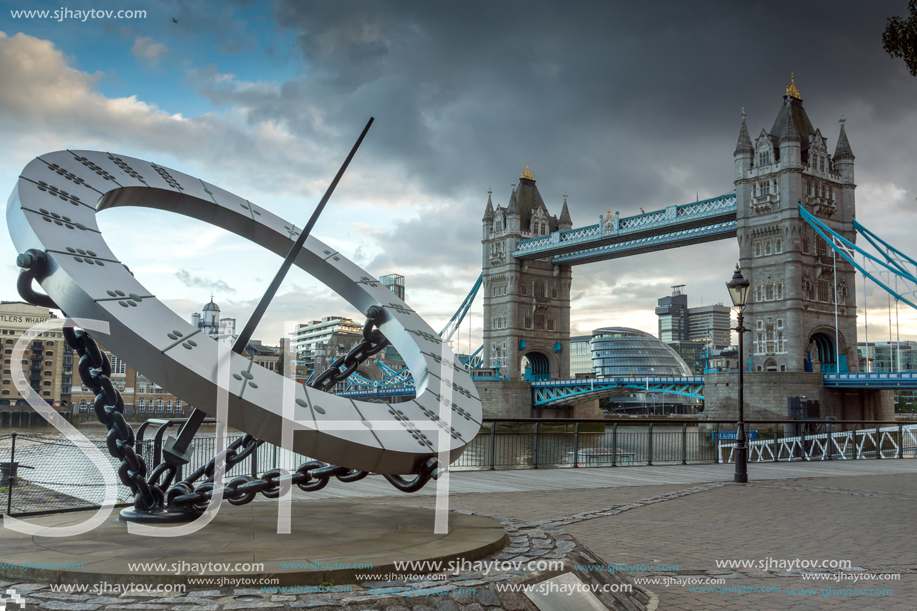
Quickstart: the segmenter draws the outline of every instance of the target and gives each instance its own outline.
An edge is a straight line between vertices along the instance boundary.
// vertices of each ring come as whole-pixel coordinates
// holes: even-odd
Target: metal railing
[[[668,464],[707,464],[732,462],[734,456],[736,423],[730,420],[692,420],[675,418],[565,419],[485,419],[481,430],[450,468],[455,471],[519,469],[615,467]],[[105,495],[101,474],[81,449],[65,439],[20,434],[16,437],[0,434],[0,499],[5,502],[5,513],[19,516],[97,508]],[[749,433],[755,436],[748,443],[748,462],[917,458],[917,424],[880,421],[815,421],[769,420],[747,422]],[[240,475],[259,475],[275,467],[292,471],[311,458],[266,443],[225,475],[227,480]],[[160,463],[165,434],[174,432],[181,420],[152,420],[138,429],[136,448],[150,466]],[[186,474],[208,462],[217,452],[217,439],[213,436],[200,436],[193,439],[191,463],[181,468]],[[124,505],[132,501],[129,489],[118,484],[118,501]],[[105,440],[93,440],[115,472],[119,464],[105,453]],[[242,434],[229,434],[227,444]]]

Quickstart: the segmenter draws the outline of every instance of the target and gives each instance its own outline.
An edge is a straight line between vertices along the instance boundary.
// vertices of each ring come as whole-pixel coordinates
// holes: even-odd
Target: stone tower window
[[[782,245],[782,238],[776,238],[774,243],[775,247],[775,252],[778,254],[783,252]]]
[[[761,166],[770,165],[770,151],[763,151],[759,153],[758,165]]]
[[[536,298],[544,298],[546,289],[544,282],[539,280],[534,283],[534,294]]]
[[[557,299],[558,297],[558,293],[557,288],[558,287],[554,286],[552,288],[552,298]]]
[[[527,286],[524,282],[522,283],[521,284],[521,294],[523,295],[527,295]]]
[[[816,254],[819,256],[826,256],[827,252],[827,245],[825,241],[821,236],[818,235],[815,237],[816,241]]]
[[[536,314],[534,317],[534,329],[539,330],[543,330],[545,327],[545,316],[542,314]]]

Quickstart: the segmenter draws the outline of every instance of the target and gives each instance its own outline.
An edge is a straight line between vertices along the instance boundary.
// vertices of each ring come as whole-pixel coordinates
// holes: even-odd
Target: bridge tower
[[[855,270],[840,256],[835,263],[832,250],[799,215],[799,203],[848,240],[856,240],[852,222],[855,211],[854,157],[845,132],[843,117],[833,157],[828,153],[827,139],[812,125],[803,106],[801,95],[792,78],[770,132],[763,129],[753,143],[746,125],[744,108],[738,143],[734,153],[736,174],[737,229],[742,273],[751,284],[745,318],[744,367],[753,371],[834,372],[839,368],[857,372]]]
[[[493,207],[490,190],[483,220],[483,351],[483,367],[500,367],[500,375],[516,381],[524,379],[525,364],[538,379],[565,379],[569,377],[570,314],[570,296],[572,273],[570,265],[553,265],[550,258],[522,261],[514,259],[512,254],[519,242],[573,229],[565,197],[560,217],[551,216],[537,188],[534,176],[527,163],[518,185],[514,183],[507,207]]]

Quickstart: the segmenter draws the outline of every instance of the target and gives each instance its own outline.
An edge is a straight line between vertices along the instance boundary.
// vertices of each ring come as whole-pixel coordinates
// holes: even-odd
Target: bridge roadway
[[[679,395],[703,400],[704,376],[669,377],[661,376],[624,377],[539,381],[532,382],[533,405],[537,407],[552,407],[570,404],[571,399],[580,402],[608,396],[630,389]],[[823,373],[825,386],[830,388],[917,389],[917,372],[872,372],[868,373]],[[366,400],[415,396],[414,385],[400,384],[396,386],[381,386],[359,390],[352,390],[335,393],[342,396]]]
[[[729,238],[736,237],[736,195],[732,192],[718,197],[680,206],[673,205],[664,209],[624,218],[614,217],[603,218],[599,224],[563,232],[555,232],[546,236],[517,243],[513,258],[524,260],[551,257],[553,264],[574,265],[610,259]]]

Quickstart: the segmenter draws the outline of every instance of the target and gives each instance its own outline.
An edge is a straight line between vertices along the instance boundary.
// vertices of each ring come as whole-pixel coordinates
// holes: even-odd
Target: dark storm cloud
[[[527,158],[541,181],[576,193],[577,211],[591,218],[608,206],[625,210],[684,201],[693,194],[716,195],[732,187],[732,154],[744,105],[753,135],[772,124],[791,70],[795,72],[814,122],[834,144],[838,114],[846,109],[851,129],[877,118],[890,122],[912,111],[914,80],[880,48],[886,16],[902,11],[906,3],[769,3],[763,7],[742,3],[464,3],[460,6],[426,2],[304,3],[277,2],[276,23],[294,30],[307,67],[303,79],[290,89],[290,97],[326,101],[326,123],[343,125],[372,113],[379,121],[366,147],[378,157],[400,162],[410,177],[432,192],[456,195],[515,177]],[[255,109],[252,118],[290,116],[280,98]]]
[[[216,79],[200,81],[201,91],[217,104],[244,106],[249,122],[282,125],[303,141],[317,142],[340,158],[369,114],[378,119],[361,150],[360,167],[372,170],[380,206],[390,205],[398,184],[407,184],[431,203],[412,206],[417,218],[378,224],[385,229],[363,233],[384,250],[367,267],[416,274],[415,283],[460,299],[458,283],[478,276],[481,220],[488,186],[494,188],[494,203],[506,206],[510,185],[529,160],[551,214],[558,214],[566,190],[575,227],[592,224],[608,209],[628,215],[725,193],[734,187],[733,153],[744,107],[752,137],[772,127],[792,70],[813,124],[828,138],[829,151],[836,145],[839,114],[845,114],[851,145],[857,157],[858,217],[894,243],[909,243],[917,183],[912,171],[913,135],[917,129],[917,80],[909,76],[902,61],[889,58],[880,45],[887,16],[905,13],[907,3],[753,3],[467,2],[458,4],[397,1],[307,3],[277,0],[274,19],[281,32],[294,34],[304,73],[273,88],[241,86]],[[576,268],[574,284],[576,314],[646,311],[675,284],[687,283],[692,305],[724,300],[723,284],[738,253],[733,239],[722,242]]]

